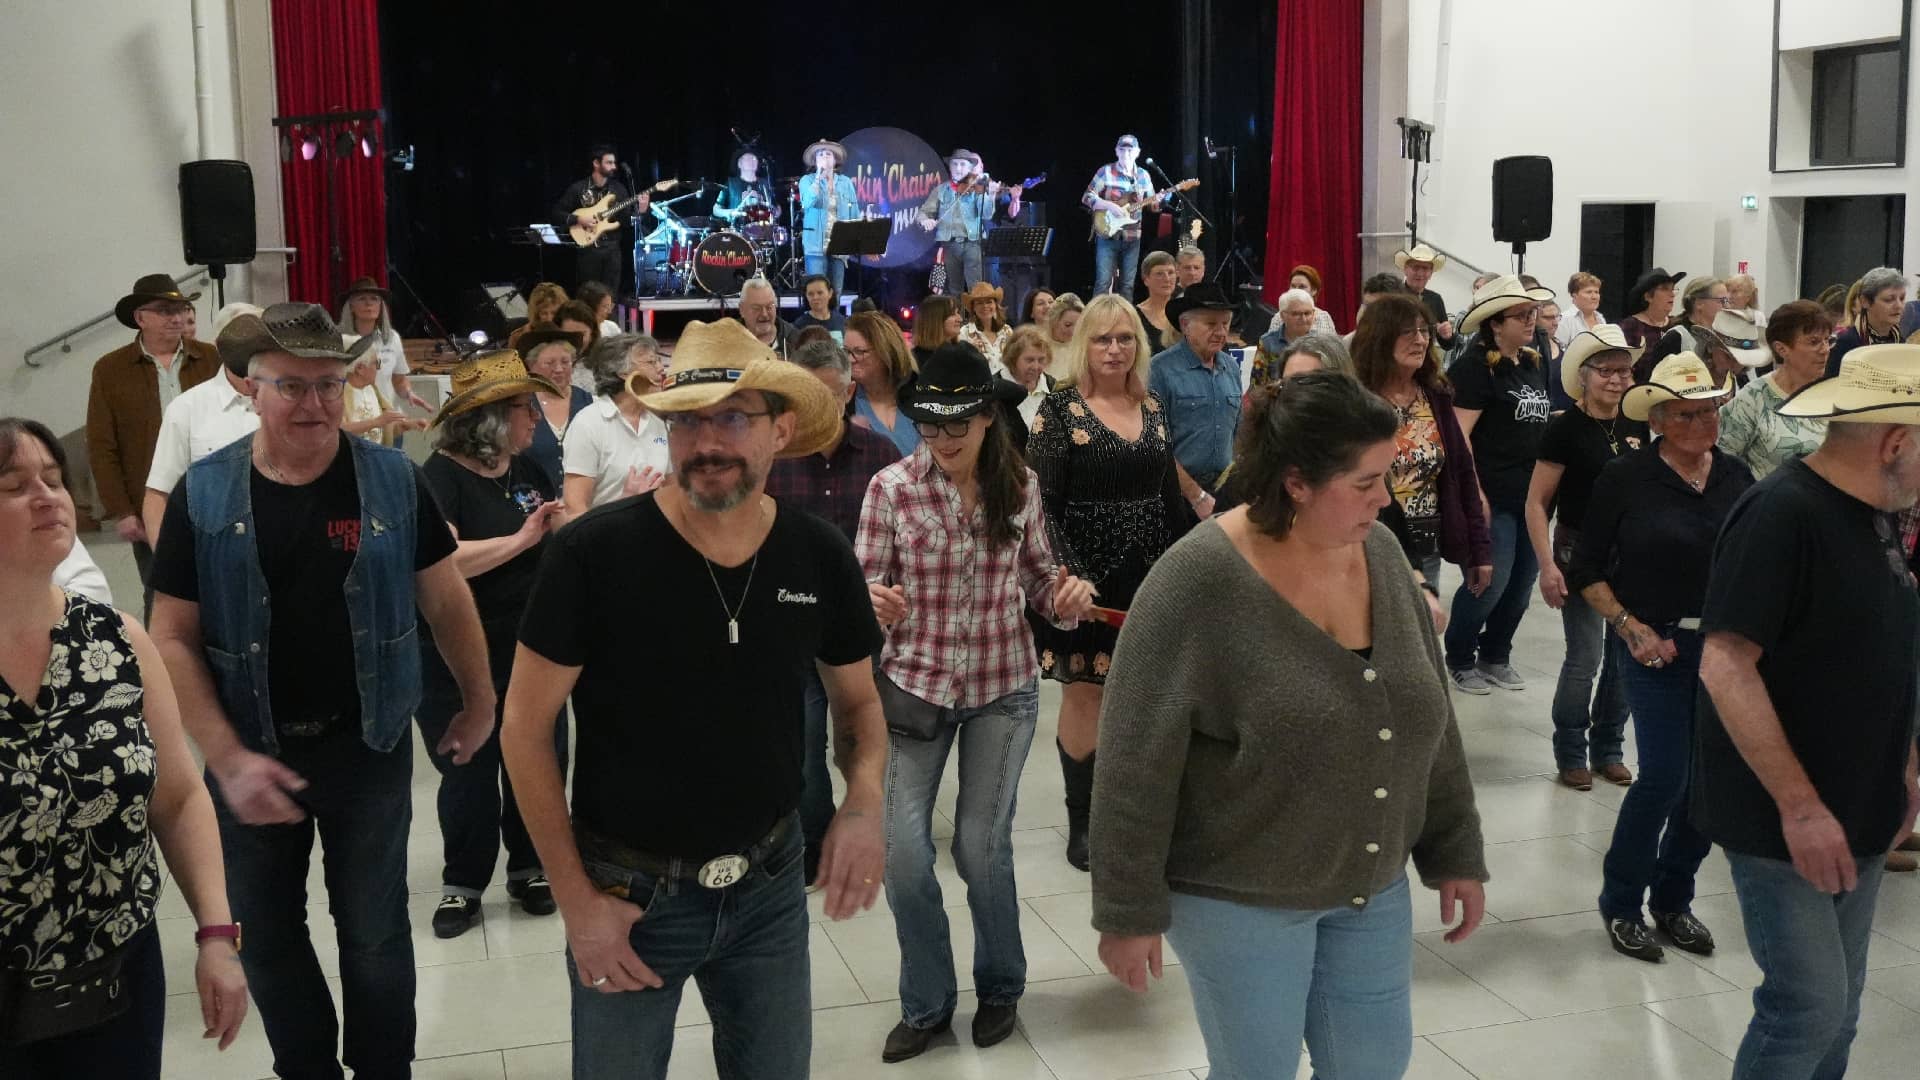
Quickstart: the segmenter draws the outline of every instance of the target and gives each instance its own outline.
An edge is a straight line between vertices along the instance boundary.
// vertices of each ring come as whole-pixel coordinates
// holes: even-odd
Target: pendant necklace
[[[703,561],[721,604],[722,610],[728,616],[727,631],[729,645],[737,645],[740,641],[738,617],[743,609],[749,594],[757,565],[758,553],[757,549],[749,565],[749,573],[739,601],[729,610],[727,600],[714,572],[712,562],[702,554]],[[765,517],[765,502],[760,503],[762,521]]]

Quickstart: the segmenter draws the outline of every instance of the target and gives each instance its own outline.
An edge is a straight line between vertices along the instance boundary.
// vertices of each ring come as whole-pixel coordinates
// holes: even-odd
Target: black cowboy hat
[[[1221,287],[1211,283],[1201,283],[1189,287],[1181,294],[1168,301],[1165,312],[1168,322],[1177,327],[1181,316],[1189,312],[1202,310],[1217,311],[1233,311],[1236,307]]]
[[[555,342],[564,342],[572,345],[577,355],[584,346],[584,336],[577,332],[565,331],[550,325],[529,326],[514,343],[514,347],[522,357],[530,356],[542,346]]]
[[[341,303],[345,304],[358,295],[377,295],[383,302],[391,303],[391,295],[390,291],[379,286],[376,280],[370,276],[364,276],[355,280],[345,291],[341,297]]]
[[[114,312],[118,320],[128,328],[139,329],[133,312],[139,307],[155,301],[175,301],[183,303],[191,303],[198,300],[202,294],[198,292],[183,294],[171,277],[165,274],[148,274],[137,279],[130,292],[116,303]]]
[[[994,375],[985,356],[972,346],[962,342],[950,342],[934,349],[923,360],[918,371],[897,392],[899,410],[916,422],[941,423],[968,418],[989,408],[998,400],[1018,404],[1028,396],[1025,387]]]
[[[1630,288],[1625,299],[1626,315],[1637,315],[1646,309],[1647,305],[1646,293],[1661,285],[1676,285],[1687,276],[1685,272],[1669,273],[1662,267],[1655,266],[1643,273]]]

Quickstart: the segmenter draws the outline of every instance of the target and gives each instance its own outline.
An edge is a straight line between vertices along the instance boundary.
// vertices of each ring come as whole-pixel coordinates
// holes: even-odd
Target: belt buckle
[[[737,883],[742,880],[750,865],[744,856],[734,854],[717,857],[704,864],[696,874],[696,882],[707,889],[722,889]]]

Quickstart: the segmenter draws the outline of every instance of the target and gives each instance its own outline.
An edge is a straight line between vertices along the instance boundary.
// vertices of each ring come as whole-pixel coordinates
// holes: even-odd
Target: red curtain
[[[287,243],[298,251],[289,273],[289,299],[323,304],[333,311],[345,287],[354,279],[368,274],[385,283],[386,249],[384,146],[377,127],[363,120],[357,130],[351,125],[320,125],[297,132],[285,129],[293,150],[281,167]],[[293,116],[381,109],[382,102],[377,0],[274,0],[272,14],[279,115]],[[310,134],[319,144],[311,160],[304,158],[301,143]],[[363,155],[359,136],[370,137],[374,157]],[[349,146],[339,145],[344,132]]]
[[[1287,288],[1289,268],[1304,263],[1316,267],[1324,284],[1317,305],[1331,314],[1340,330],[1348,330],[1358,301],[1362,171],[1362,70],[1364,58],[1363,4],[1348,0],[1280,0],[1276,49],[1270,191],[1263,295],[1270,304]]]

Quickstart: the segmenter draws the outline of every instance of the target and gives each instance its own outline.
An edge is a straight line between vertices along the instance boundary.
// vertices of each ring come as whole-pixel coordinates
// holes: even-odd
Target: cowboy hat
[[[357,296],[362,295],[376,295],[385,303],[391,303],[391,295],[390,291],[379,286],[375,279],[370,276],[364,276],[355,280],[342,295],[341,303],[347,303]]]
[[[963,298],[963,305],[969,309],[978,301],[988,299],[998,302],[1004,300],[1004,293],[1002,289],[984,281],[975,281]]]
[[[1778,406],[1780,415],[1843,422],[1864,422],[1898,424],[1920,424],[1920,344],[1884,344],[1858,347],[1844,354],[1837,374],[1808,385]]]
[[[1626,353],[1631,360],[1637,361],[1645,349],[1628,345],[1621,329],[1615,324],[1603,324],[1596,327],[1581,330],[1571,340],[1561,361],[1561,375],[1563,388],[1569,397],[1577,401],[1583,397],[1584,379],[1580,373],[1582,367],[1591,359],[1606,352],[1619,351]]]
[[[1476,290],[1456,332],[1461,335],[1471,335],[1485,319],[1513,307],[1525,304],[1538,304],[1553,299],[1554,291],[1541,287],[1525,287],[1518,276],[1509,274],[1495,278]]]
[[[1773,356],[1760,327],[1747,317],[1730,310],[1722,310],[1714,318],[1712,329],[1737,362],[1748,368],[1757,368],[1772,363]]]
[[[956,159],[969,161],[976,169],[982,166],[982,158],[976,152],[962,148],[956,148],[942,160],[948,162]]]
[[[113,313],[125,327],[139,329],[134,317],[134,311],[145,304],[157,301],[174,301],[184,303],[191,303],[198,300],[202,294],[197,292],[188,294],[182,294],[172,278],[164,274],[148,274],[137,279],[129,293],[116,303]]]
[[[835,155],[836,168],[844,167],[848,156],[848,151],[842,143],[827,139],[820,139],[807,146],[802,155],[802,161],[808,169],[812,169],[818,151],[825,150]]]
[[[551,324],[534,324],[527,327],[514,342],[514,347],[522,357],[532,356],[541,346],[556,342],[563,342],[571,345],[577,355],[583,346],[583,335],[577,332],[565,331]]]
[[[989,409],[997,400],[1018,404],[1028,396],[1024,387],[994,375],[986,358],[974,347],[963,342],[951,342],[933,349],[921,364],[919,370],[897,391],[898,409],[913,421],[938,424],[965,419]]]
[[[1714,386],[1711,369],[1697,356],[1690,352],[1684,352],[1662,359],[1655,367],[1649,382],[1628,389],[1622,401],[1621,412],[1631,420],[1646,421],[1654,405],[1667,401],[1709,399],[1732,393],[1735,384],[1730,372],[1722,385]]]
[[[1628,290],[1626,297],[1627,315],[1637,315],[1647,308],[1646,293],[1661,285],[1676,285],[1687,276],[1685,272],[1669,273],[1661,267],[1655,266],[1643,273]]]
[[[1180,319],[1184,314],[1199,310],[1218,311],[1232,311],[1236,307],[1220,286],[1209,283],[1201,283],[1189,287],[1180,295],[1173,298],[1166,304],[1165,313],[1168,323],[1178,328]]]
[[[376,343],[376,335],[365,335],[350,344],[344,343],[342,333],[326,310],[317,304],[288,302],[268,306],[259,314],[239,314],[222,329],[215,342],[216,349],[225,367],[237,377],[246,378],[249,363],[256,354],[264,352],[283,352],[300,358],[329,359],[351,364]]]
[[[1435,272],[1443,268],[1447,261],[1445,256],[1422,242],[1412,248],[1399,250],[1392,256],[1397,267],[1403,270],[1407,262],[1422,262],[1430,264]]]
[[[665,387],[657,389],[634,385],[635,374],[628,374],[627,387],[649,411],[659,414],[690,412],[716,405],[740,390],[758,390],[780,396],[797,419],[794,435],[778,457],[796,458],[819,452],[840,437],[843,409],[823,383],[806,369],[778,357],[739,322],[730,319],[709,323],[691,322],[679,338],[673,354],[673,370]]]
[[[457,366],[450,375],[449,396],[431,423],[436,427],[455,415],[530,392],[539,391],[558,397],[563,392],[547,379],[529,373],[519,353],[509,348],[479,353]]]

